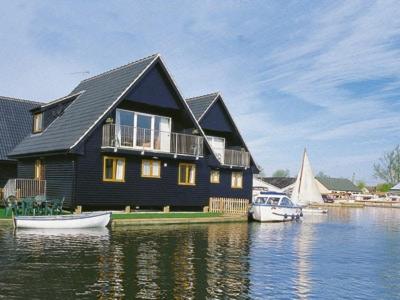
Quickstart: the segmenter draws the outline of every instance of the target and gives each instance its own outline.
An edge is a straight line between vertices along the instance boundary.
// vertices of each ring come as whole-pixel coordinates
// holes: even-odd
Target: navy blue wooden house
[[[47,193],[49,197],[66,197],[65,205],[71,209],[79,205],[89,208],[108,208],[128,206],[152,207],[159,206],[186,207],[199,207],[208,205],[209,198],[215,196],[251,198],[252,173],[257,169],[220,96],[216,96],[200,117],[192,104],[199,103],[203,97],[185,101],[172,79],[159,55],[154,55],[82,81],[68,96],[32,109],[33,130],[8,156],[18,160],[18,178],[28,178],[45,179],[47,183]],[[228,149],[221,150],[217,137],[224,137]]]

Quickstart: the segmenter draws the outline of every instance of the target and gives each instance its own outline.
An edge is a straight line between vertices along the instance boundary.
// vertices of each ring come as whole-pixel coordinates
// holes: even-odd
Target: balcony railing
[[[223,161],[223,164],[226,165],[244,167],[249,167],[250,165],[250,156],[249,152],[243,151],[233,150],[229,149],[225,149]]]
[[[187,155],[199,157],[203,155],[203,137],[199,136],[179,133],[155,130],[130,126],[114,124],[106,124],[103,126],[102,147],[109,147],[129,149],[149,151],[170,153],[180,155]]]
[[[18,199],[28,197],[34,197],[40,195],[46,195],[46,180],[26,179],[19,178],[17,179],[9,179],[6,184],[3,190],[3,198],[6,199],[10,196],[14,196]]]

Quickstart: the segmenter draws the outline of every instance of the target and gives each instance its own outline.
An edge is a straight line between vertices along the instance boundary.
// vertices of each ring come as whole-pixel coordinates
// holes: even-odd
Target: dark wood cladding
[[[50,198],[60,198],[65,197],[65,201],[64,204],[65,208],[71,208],[75,205],[73,204],[74,194],[75,166],[74,157],[70,156],[51,156],[47,157],[41,158],[44,169],[47,191],[47,196]],[[35,159],[24,159],[18,161],[18,178],[34,179],[34,173]]]
[[[142,159],[151,159],[158,154],[148,152],[144,155],[120,153],[103,153],[100,151],[101,139],[101,131],[99,127],[91,136],[87,141],[85,145],[85,154],[77,158],[76,204],[86,206],[102,206],[115,207],[127,205],[144,206],[162,206],[166,205],[177,206],[202,206],[207,205],[209,193],[209,169],[205,158],[200,158],[197,160],[188,160],[176,159],[171,156],[167,157],[159,158],[161,162],[161,178],[145,178],[141,177],[141,165]],[[103,174],[103,155],[111,156],[124,157],[126,161],[125,170],[125,182],[103,182],[102,178]],[[180,162],[196,163],[196,186],[186,186],[178,185],[178,167]]]
[[[17,163],[15,162],[1,162],[0,160],[0,188],[4,187],[8,179],[17,177]]]
[[[219,169],[220,175],[220,183],[210,183],[210,197],[217,197],[240,198],[245,198],[251,200],[252,196],[252,187],[253,173],[250,168],[246,170],[242,169],[224,169]],[[232,172],[243,172],[243,188],[231,188],[231,182]]]

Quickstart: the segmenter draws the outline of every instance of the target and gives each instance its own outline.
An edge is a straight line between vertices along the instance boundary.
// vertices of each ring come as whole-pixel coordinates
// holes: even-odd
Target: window
[[[213,183],[219,183],[220,181],[220,172],[217,170],[211,170],[210,175],[210,182]]]
[[[40,180],[44,179],[44,167],[42,162],[43,161],[39,159],[35,161],[35,166],[34,170],[35,170],[34,178],[38,180]]]
[[[110,157],[104,156],[103,161],[103,181],[118,182],[124,182],[125,180],[125,158],[114,157]]]
[[[151,149],[169,152],[171,147],[171,118],[160,116],[119,109],[116,110],[116,139],[119,146],[138,147],[146,149]]]
[[[160,161],[154,160],[142,160],[141,176],[143,177],[160,178],[160,169],[161,171],[160,165],[161,165]]]
[[[243,184],[243,176],[242,172],[232,172],[231,185],[232,188],[242,188]]]
[[[196,165],[194,164],[180,163],[179,166],[178,183],[181,185],[195,185],[195,179]]]
[[[41,113],[35,113],[33,117],[33,133],[37,133],[42,132],[43,118],[43,114]]]

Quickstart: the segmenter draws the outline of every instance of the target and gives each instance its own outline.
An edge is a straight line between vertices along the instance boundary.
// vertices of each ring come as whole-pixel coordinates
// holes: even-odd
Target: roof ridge
[[[81,81],[81,82],[85,82],[108,74],[125,68],[140,62],[151,58],[154,57],[160,56],[160,54],[158,53],[151,55],[137,60],[115,68],[109,70],[98,74],[94,76],[87,78]]]
[[[219,92],[213,92],[211,93],[199,96],[188,98],[184,100],[188,101],[197,100],[197,99],[212,95],[217,95],[221,93]]]
[[[41,102],[30,100],[18,98],[11,97],[5,96],[1,96],[0,94],[0,99],[8,100],[11,101],[15,101],[27,103],[38,104],[43,104],[43,102]]]

